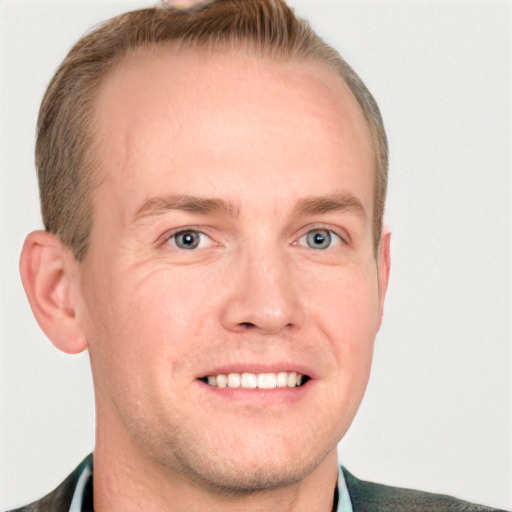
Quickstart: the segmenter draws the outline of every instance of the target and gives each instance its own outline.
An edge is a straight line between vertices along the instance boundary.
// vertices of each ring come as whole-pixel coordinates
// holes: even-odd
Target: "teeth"
[[[259,387],[258,384],[258,380],[255,374],[249,373],[243,373],[241,377],[241,387],[246,388],[254,388]]]
[[[217,387],[222,388],[226,388],[228,383],[226,375],[224,375],[220,374],[222,375],[218,375],[215,377],[211,377],[216,380]]]
[[[259,374],[251,373],[231,373],[227,375],[221,374],[214,376],[208,376],[207,381],[210,386],[222,388],[239,388],[252,389],[256,388],[263,389],[272,389],[278,387],[297,387],[302,384],[304,376],[295,372],[281,372],[277,373],[263,373]]]
[[[240,387],[241,383],[241,378],[240,374],[235,373],[232,373],[228,374],[227,379],[228,387],[232,388],[236,388]]]
[[[276,387],[277,381],[276,375],[272,373],[267,373],[265,374],[259,374],[257,378],[258,386],[258,388],[263,389],[271,389]]]
[[[277,376],[276,383],[277,387],[286,387],[288,384],[288,374],[285,372],[281,372],[277,374]]]
[[[290,372],[288,375],[287,383],[289,387],[293,387],[296,386],[297,382],[297,374],[294,372]]]

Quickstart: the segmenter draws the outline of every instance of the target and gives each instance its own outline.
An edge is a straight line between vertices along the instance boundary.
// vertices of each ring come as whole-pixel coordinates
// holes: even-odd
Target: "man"
[[[196,13],[178,17],[156,8],[119,17],[88,36],[73,49],[50,85],[41,110],[36,153],[46,231],[29,235],[20,261],[23,281],[36,318],[53,343],[68,354],[89,350],[96,394],[97,436],[92,480],[92,459],[87,460],[67,482],[33,508],[117,510],[351,510],[433,510],[486,510],[453,499],[360,482],[337,466],[336,445],[349,427],[364,393],[369,374],[374,338],[380,325],[389,273],[389,233],[382,229],[387,163],[386,140],[377,106],[357,75],[279,2],[218,2]]]

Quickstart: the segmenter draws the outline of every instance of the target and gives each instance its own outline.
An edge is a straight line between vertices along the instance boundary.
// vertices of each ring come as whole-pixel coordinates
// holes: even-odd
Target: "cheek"
[[[209,293],[205,287],[200,287],[183,277],[163,271],[143,275],[139,280],[135,277],[125,279],[131,272],[121,271],[103,281],[103,286],[95,286],[91,283],[90,289],[95,291],[87,301],[87,308],[89,313],[88,336],[92,351],[102,352],[102,357],[116,362],[120,370],[124,365],[128,371],[135,367],[140,375],[147,368],[164,367],[172,371],[191,347],[191,342],[204,327],[204,323],[210,310],[208,302]]]
[[[175,390],[178,385],[174,375],[184,373],[188,351],[193,350],[190,345],[187,326],[197,324],[191,316],[193,311],[185,301],[177,299],[172,283],[166,283],[162,278],[156,279],[148,278],[137,282],[118,279],[111,275],[100,292],[89,298],[88,305],[89,316],[88,327],[89,349],[98,403],[105,404],[118,404],[117,409],[127,422],[132,417],[140,417],[142,422],[150,414],[149,405],[157,402],[155,394],[158,389]],[[104,405],[107,410],[112,406]]]
[[[371,263],[366,266],[347,266],[346,268],[338,269],[329,276],[324,276],[316,283],[305,283],[303,294],[309,294],[308,303],[318,317],[323,328],[329,333],[329,337],[347,346],[355,345],[354,349],[365,339],[373,340],[378,329],[379,305],[378,284],[376,267]]]
[[[354,388],[355,395],[361,395],[366,385],[369,375],[373,353],[374,339],[378,330],[379,312],[378,289],[376,267],[369,263],[367,267],[349,268],[339,271],[328,280],[324,278],[322,287],[316,286],[317,291],[310,298],[309,302],[311,306],[311,322],[320,327],[328,341],[333,363],[333,369],[336,373],[336,379],[343,382],[343,388]],[[315,289],[310,284],[310,290]]]

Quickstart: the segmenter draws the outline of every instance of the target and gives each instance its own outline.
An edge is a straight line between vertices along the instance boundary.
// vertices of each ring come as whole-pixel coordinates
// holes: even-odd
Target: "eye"
[[[184,230],[176,233],[172,235],[169,239],[171,243],[175,246],[180,249],[187,250],[192,250],[197,248],[207,243],[210,239],[203,233],[193,230]]]
[[[299,239],[299,245],[305,245],[310,248],[318,250],[324,250],[334,245],[338,245],[341,240],[341,238],[337,235],[331,231],[326,229],[315,229],[310,231]]]

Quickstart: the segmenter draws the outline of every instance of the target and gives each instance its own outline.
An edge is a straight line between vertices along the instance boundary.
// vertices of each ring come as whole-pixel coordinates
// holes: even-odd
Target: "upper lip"
[[[198,376],[198,378],[223,374],[238,373],[250,373],[259,374],[266,373],[295,372],[311,378],[315,378],[315,372],[311,367],[302,363],[287,361],[268,363],[249,362],[231,363],[223,365],[218,365],[207,370]]]

